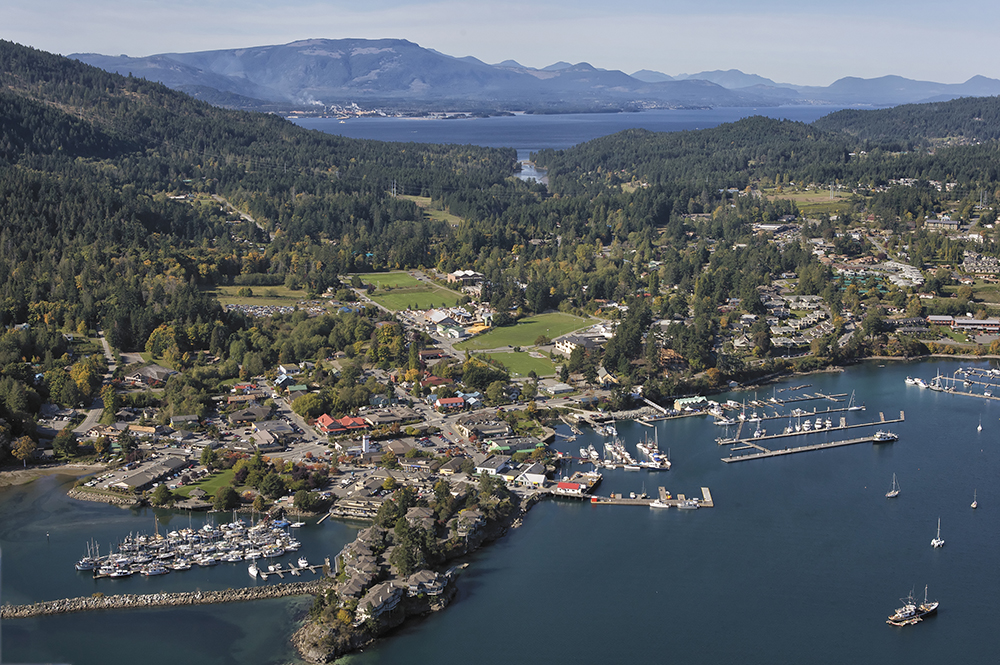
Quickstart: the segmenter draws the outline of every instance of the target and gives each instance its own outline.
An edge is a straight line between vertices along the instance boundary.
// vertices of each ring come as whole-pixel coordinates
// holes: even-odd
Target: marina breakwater
[[[329,585],[324,579],[305,582],[298,582],[213,591],[202,591],[171,593],[103,595],[98,593],[91,596],[54,600],[25,605],[0,605],[0,619],[15,619],[98,610],[130,609],[240,602],[265,599],[322,593]]]

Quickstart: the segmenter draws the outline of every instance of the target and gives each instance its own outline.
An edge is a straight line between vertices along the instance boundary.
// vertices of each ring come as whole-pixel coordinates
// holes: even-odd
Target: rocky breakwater
[[[312,595],[322,593],[329,584],[322,580],[300,582],[214,591],[202,591],[174,593],[104,595],[100,593],[87,597],[80,597],[41,602],[27,605],[0,605],[0,619],[13,619],[98,610],[132,609],[237,602],[302,595]]]
[[[101,492],[92,492],[77,488],[73,488],[67,492],[67,496],[77,500],[106,503],[111,505],[128,506],[128,507],[142,504],[135,496],[123,495]]]

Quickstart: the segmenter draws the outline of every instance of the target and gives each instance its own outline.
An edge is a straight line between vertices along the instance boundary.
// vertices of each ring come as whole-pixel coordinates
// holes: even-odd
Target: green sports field
[[[450,307],[456,305],[461,298],[461,294],[418,279],[407,272],[391,272],[389,273],[373,273],[360,275],[363,282],[374,284],[377,288],[371,299],[392,311],[399,311],[412,308],[419,309],[428,309],[436,307]]]
[[[514,378],[526,376],[533,370],[539,377],[554,375],[554,364],[549,358],[533,358],[528,352],[490,353],[489,358],[496,360],[504,364]]]
[[[551,339],[585,327],[593,321],[564,313],[546,313],[522,319],[515,326],[506,326],[494,329],[482,335],[455,345],[455,348],[462,350],[480,350],[500,348],[507,346],[518,346],[525,347],[532,346],[537,338],[542,334]]]

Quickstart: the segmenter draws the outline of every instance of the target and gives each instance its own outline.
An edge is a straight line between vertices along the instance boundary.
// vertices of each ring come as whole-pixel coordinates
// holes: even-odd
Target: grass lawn
[[[207,477],[202,479],[197,482],[172,490],[175,495],[187,498],[194,488],[200,488],[213,498],[219,489],[230,484],[233,479],[235,472],[231,469],[216,472]],[[238,493],[244,488],[237,488]]]
[[[427,309],[435,307],[456,305],[462,296],[458,293],[417,279],[407,272],[392,272],[388,273],[373,273],[360,275],[363,282],[374,284],[378,287],[371,299],[392,311],[399,311],[414,307],[418,309]]]
[[[208,291],[224,305],[250,305],[273,306],[293,306],[306,299],[306,290],[291,290],[283,286],[252,286],[248,287],[234,285],[232,286],[218,286]],[[250,297],[241,297],[236,294],[241,288],[250,288],[254,295]]]
[[[836,214],[847,210],[852,197],[850,193],[835,191],[832,200],[829,190],[811,190],[807,192],[799,192],[788,189],[784,189],[780,194],[774,188],[764,190],[764,194],[770,199],[785,199],[794,201],[802,213],[806,215]]]
[[[370,298],[388,309],[394,311],[400,311],[412,308],[423,310],[442,306],[451,307],[456,305],[462,296],[449,290],[437,288],[431,289],[421,288],[419,289],[396,289],[387,293],[376,293]]]
[[[526,376],[533,370],[538,377],[554,375],[554,363],[548,358],[533,358],[528,352],[510,353],[503,353],[489,354],[489,357],[503,363],[510,371],[513,378]]]
[[[363,283],[368,283],[373,284],[380,288],[390,287],[394,288],[401,287],[422,287],[426,284],[419,280],[410,273],[405,271],[394,271],[396,272],[378,273],[360,273],[359,276]]]
[[[455,348],[462,350],[481,350],[510,346],[530,347],[541,334],[551,339],[585,327],[591,324],[591,320],[563,313],[547,313],[520,320],[516,325],[497,328],[467,341],[456,344]]]
[[[405,195],[400,197],[414,202],[422,211],[425,217],[433,221],[443,221],[452,226],[458,226],[463,219],[433,205],[430,197],[412,196]]]

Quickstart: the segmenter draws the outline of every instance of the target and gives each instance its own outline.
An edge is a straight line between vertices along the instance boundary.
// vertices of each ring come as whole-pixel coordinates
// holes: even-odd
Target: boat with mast
[[[894,498],[898,496],[900,492],[895,473],[893,475],[892,488],[885,494],[886,498]]]
[[[940,529],[940,523],[941,521],[939,516],[936,536],[931,542],[933,548],[939,548],[943,546],[946,542],[941,538]]]
[[[972,503],[971,502],[971,507],[972,509],[976,509],[978,505],[977,498],[977,490],[974,489],[974,499]]]
[[[924,601],[918,605],[913,597],[913,592],[911,591],[907,598],[901,599],[903,606],[896,609],[894,613],[888,617],[886,623],[896,626],[901,626],[912,625],[920,622],[925,617],[936,613],[939,605],[938,601],[928,601],[927,585],[925,585],[925,594]]]

